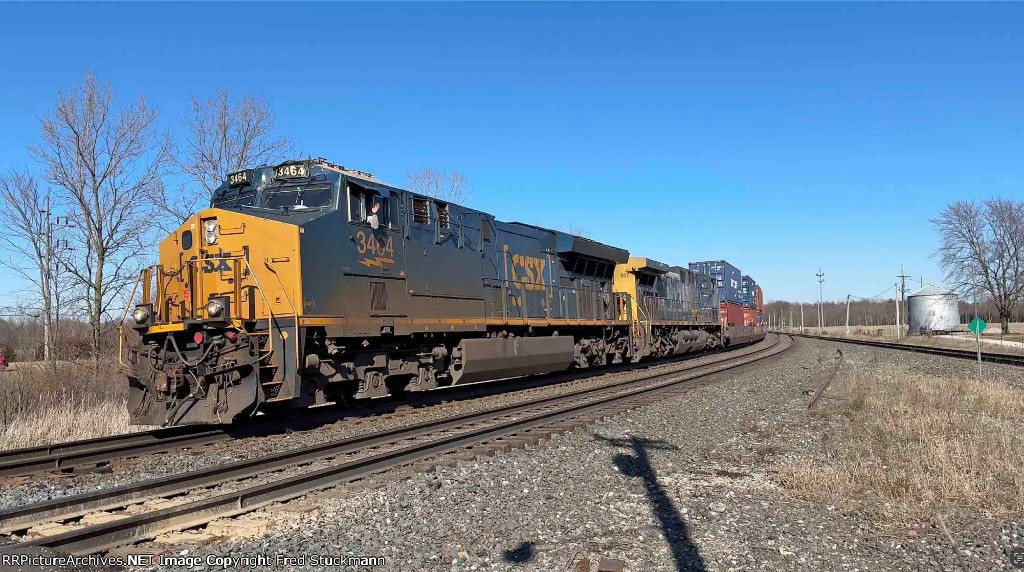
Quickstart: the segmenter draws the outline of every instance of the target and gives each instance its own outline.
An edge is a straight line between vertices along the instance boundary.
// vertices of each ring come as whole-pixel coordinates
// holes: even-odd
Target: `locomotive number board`
[[[309,165],[300,163],[298,164],[287,164],[276,167],[275,172],[275,178],[279,179],[302,178],[309,178]]]
[[[228,179],[229,186],[237,186],[245,184],[249,182],[249,171],[247,170],[245,171],[241,171],[229,174]]]

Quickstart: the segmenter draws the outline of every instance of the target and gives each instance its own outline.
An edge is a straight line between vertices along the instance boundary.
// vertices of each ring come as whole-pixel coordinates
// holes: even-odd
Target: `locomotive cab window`
[[[348,184],[349,222],[373,225],[373,217],[376,217],[376,228],[398,228],[399,213],[397,196],[384,196],[379,192],[352,184]]]
[[[273,209],[284,208],[292,210],[322,209],[331,207],[333,202],[333,186],[320,184],[312,185],[302,184],[298,185],[290,184],[280,184],[263,190],[263,207]]]

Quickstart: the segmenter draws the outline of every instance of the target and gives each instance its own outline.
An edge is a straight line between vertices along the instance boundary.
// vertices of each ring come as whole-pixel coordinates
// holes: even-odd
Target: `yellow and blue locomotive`
[[[122,357],[130,389],[128,405],[132,423],[166,426],[201,423],[223,423],[277,408],[300,408],[328,402],[349,403],[390,393],[425,391],[441,386],[580,368],[707,349],[758,339],[764,333],[726,329],[720,319],[714,281],[705,275],[643,258],[631,258],[627,251],[578,236],[521,223],[499,221],[487,213],[389,186],[371,175],[322,160],[304,160],[232,172],[214,194],[210,208],[199,212],[159,244],[159,263],[141,272],[135,306],[125,321]]]

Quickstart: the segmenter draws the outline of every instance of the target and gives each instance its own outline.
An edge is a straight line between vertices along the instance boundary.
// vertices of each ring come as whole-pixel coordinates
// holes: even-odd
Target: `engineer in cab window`
[[[366,221],[370,226],[374,230],[378,230],[380,223],[378,213],[381,208],[381,203],[374,199],[370,212],[366,217]]]

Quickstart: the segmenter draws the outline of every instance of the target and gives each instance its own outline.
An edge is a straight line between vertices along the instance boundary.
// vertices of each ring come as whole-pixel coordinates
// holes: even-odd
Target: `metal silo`
[[[950,290],[930,284],[907,296],[908,325],[910,334],[926,334],[934,332],[944,332],[959,331],[961,327],[956,294]]]

